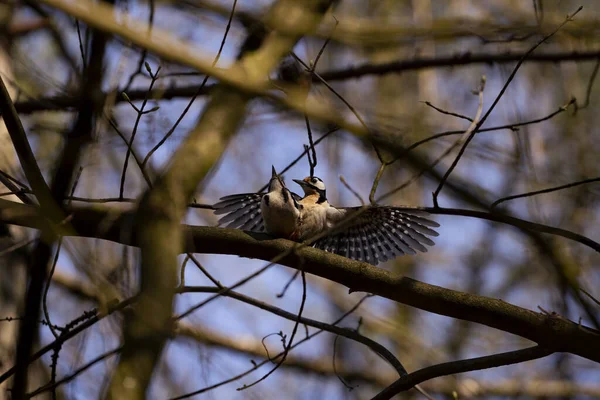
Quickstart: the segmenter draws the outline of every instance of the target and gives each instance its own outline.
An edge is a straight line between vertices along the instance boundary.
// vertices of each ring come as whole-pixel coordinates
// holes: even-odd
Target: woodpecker
[[[297,240],[303,241],[325,232],[330,231],[326,236],[319,239],[313,244],[314,247],[349,258],[370,263],[375,265],[405,254],[416,254],[416,250],[423,252],[428,252],[424,244],[431,246],[435,244],[428,236],[438,236],[437,232],[431,228],[439,227],[439,224],[424,217],[429,213],[410,207],[397,207],[381,206],[344,208],[331,206],[327,201],[325,184],[319,177],[313,176],[294,181],[302,187],[305,197],[298,202],[300,207],[300,217],[296,231],[292,236]]]
[[[230,195],[222,198],[214,206],[216,215],[227,214],[219,220],[219,225],[230,222],[226,227],[259,232],[266,232],[276,237],[290,238],[296,230],[300,214],[301,207],[297,201],[302,198],[288,189],[282,179],[277,173],[274,167],[272,167],[272,176],[269,183],[267,193],[250,193]]]

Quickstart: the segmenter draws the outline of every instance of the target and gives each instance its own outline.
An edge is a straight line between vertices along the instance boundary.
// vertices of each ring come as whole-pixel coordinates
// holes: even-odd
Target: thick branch
[[[267,261],[285,252],[290,254],[280,260],[280,264],[296,269],[300,268],[300,256],[305,262],[303,269],[307,272],[347,286],[350,290],[371,293],[405,304],[438,314],[482,324],[529,339],[555,352],[569,352],[600,363],[600,332],[580,325],[556,315],[547,315],[518,307],[500,300],[460,292],[402,277],[382,269],[312,248],[303,248],[294,255],[291,251],[295,243],[284,239],[272,240],[268,236],[229,229],[194,226],[186,226],[186,232],[193,240],[193,247],[181,251],[214,254],[228,254],[261,259]],[[95,209],[77,209],[72,212],[74,226],[81,236],[100,238],[127,245],[137,244],[125,233],[130,230],[133,215],[126,213],[117,215]],[[36,228],[41,226],[40,214],[35,207],[0,200],[0,220],[7,223]]]
[[[490,53],[474,54],[470,52],[466,53],[446,56],[426,57],[415,58],[407,60],[401,60],[378,64],[368,63],[348,68],[327,71],[320,74],[322,78],[328,81],[335,81],[353,79],[371,75],[382,75],[410,70],[416,70],[432,68],[451,67],[474,64],[489,64],[493,63],[500,64],[510,63],[518,61],[524,56],[525,52],[497,53]],[[535,62],[548,63],[554,63],[564,61],[589,61],[597,59],[600,55],[600,49],[585,51],[560,51],[538,54],[534,54],[527,57],[527,63]]]
[[[145,392],[166,339],[164,328],[171,323],[171,313],[178,268],[177,257],[184,248],[184,231],[180,223],[187,210],[187,204],[198,186],[218,160],[242,121],[246,106],[251,97],[243,89],[265,87],[269,74],[300,39],[300,35],[274,31],[266,35],[251,34],[244,45],[238,61],[227,72],[215,68],[203,58],[189,53],[188,47],[166,34],[156,41],[157,29],[153,29],[151,34],[136,34],[135,24],[118,23],[115,19],[116,10],[89,2],[84,6],[59,0],[43,0],[60,8],[98,28],[113,31],[155,51],[174,61],[192,60],[196,67],[221,79],[224,83],[215,89],[196,127],[181,144],[169,162],[167,170],[160,176],[155,185],[144,194],[137,211],[133,228],[141,250],[141,292],[132,317],[125,325],[125,342],[119,364],[109,389],[109,398],[126,398],[135,400],[145,398]],[[267,22],[289,27],[294,31],[314,31],[332,1],[314,0],[300,4],[290,0],[280,0],[274,4],[266,17]],[[163,44],[168,44],[171,48],[167,50]],[[236,87],[226,85],[232,82]]]
[[[321,78],[329,82],[355,79],[372,75],[384,75],[392,73],[398,73],[409,70],[463,66],[474,64],[503,64],[515,62],[522,58],[523,53],[485,54],[478,54],[466,53],[462,54],[441,57],[417,58],[406,60],[400,60],[387,63],[376,64],[370,63],[347,68],[327,71],[320,73]],[[81,102],[78,97],[70,95],[58,95],[32,100],[25,100],[15,103],[16,110],[21,114],[50,110],[72,110]],[[534,54],[529,56],[525,63],[539,62],[544,63],[554,63],[564,61],[588,61],[598,59],[600,55],[600,50],[592,50],[590,51],[574,51]],[[179,98],[188,98],[194,96],[198,91],[200,95],[208,95],[215,85],[208,84],[199,91],[200,85],[176,87],[172,87],[165,89],[158,89],[151,92],[149,97],[153,99],[169,100]],[[148,90],[134,89],[127,92],[131,101],[142,100],[148,95]],[[313,84],[318,85],[323,83],[317,78],[313,76]],[[116,102],[122,102],[126,100],[120,96],[115,99]]]

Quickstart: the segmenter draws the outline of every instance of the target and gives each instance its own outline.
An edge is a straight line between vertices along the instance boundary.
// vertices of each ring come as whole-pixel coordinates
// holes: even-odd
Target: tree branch
[[[196,127],[181,144],[169,162],[166,170],[143,196],[135,216],[135,235],[141,249],[141,288],[139,301],[135,304],[133,316],[125,323],[125,342],[119,364],[108,390],[110,399],[126,398],[135,400],[145,398],[145,392],[167,337],[164,328],[170,326],[173,299],[178,277],[177,257],[184,248],[184,231],[180,223],[187,210],[187,204],[197,187],[220,157],[244,118],[246,105],[252,97],[242,89],[265,88],[269,74],[286,54],[292,49],[301,36],[288,32],[273,31],[265,35],[250,34],[236,63],[225,72],[206,63],[204,58],[190,54],[188,47],[168,34],[155,30],[150,34],[136,34],[137,29],[148,25],[139,23],[120,23],[115,20],[115,10],[97,3],[78,4],[57,0],[44,0],[49,4],[56,6],[98,28],[112,31],[126,37],[152,51],[156,51],[167,59],[178,62],[191,59],[195,67],[220,79],[224,84],[216,88]],[[332,1],[314,0],[301,5],[290,0],[281,0],[273,5],[266,18],[267,23],[283,26],[281,22],[294,31],[314,31]],[[172,47],[166,51],[165,43]],[[155,38],[164,34],[159,41]],[[227,76],[235,78],[232,82]]]
[[[278,263],[299,270],[300,258],[305,260],[304,270],[308,273],[328,279],[344,285],[354,291],[372,293],[391,300],[435,313],[485,325],[529,339],[555,352],[569,352],[600,363],[600,332],[555,315],[546,315],[512,305],[503,301],[447,289],[400,276],[373,266],[312,248],[302,248],[293,255],[291,250],[297,243],[282,239],[273,240],[270,236],[231,229],[196,226],[185,226],[186,234],[191,236],[190,247],[180,251],[213,254],[228,254],[261,259],[267,261],[285,252],[290,253]],[[81,236],[98,238],[136,247],[136,241],[122,233],[127,232],[132,221],[132,213],[115,214],[94,209],[72,209],[73,224]],[[39,211],[34,207],[0,200],[0,220],[7,223],[36,228],[41,225]],[[452,209],[437,209],[438,214],[445,210],[447,214],[484,214],[486,219],[502,221],[502,216],[466,210],[461,213]]]
[[[383,75],[411,70],[462,66],[474,64],[504,64],[516,62],[523,57],[523,53],[487,54],[473,54],[469,52],[467,53],[448,56],[402,60],[379,64],[370,63],[342,69],[327,71],[320,73],[320,77],[328,82],[350,80],[372,75]],[[65,111],[73,109],[78,105],[80,100],[77,96],[67,95],[58,95],[32,100],[25,100],[15,103],[15,107],[20,114],[24,114],[50,110]],[[569,51],[529,55],[525,62],[552,63],[567,61],[589,61],[598,59],[600,55],[600,50],[592,50],[588,51]],[[208,95],[216,85],[210,84],[201,88],[201,85],[171,87],[150,92],[150,98],[154,99],[169,100],[179,98],[188,98],[196,95]],[[140,89],[135,89],[127,92],[132,101],[143,100],[148,91]],[[312,77],[314,85],[322,84],[318,77]],[[122,98],[118,97],[114,100],[118,103],[126,101]]]
[[[387,400],[399,393],[409,389],[418,384],[437,377],[470,371],[491,368],[513,364],[544,357],[553,353],[552,351],[539,346],[535,346],[529,348],[487,356],[439,364],[421,369],[398,379],[398,380],[375,396],[372,400]]]

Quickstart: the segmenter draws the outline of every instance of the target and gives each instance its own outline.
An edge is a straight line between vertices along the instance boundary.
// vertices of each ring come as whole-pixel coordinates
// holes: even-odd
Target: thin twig
[[[75,19],[75,23],[77,34],[80,53],[80,54],[82,61],[82,70],[85,70],[86,62],[86,58],[85,51],[81,34],[79,19]]]
[[[185,254],[207,278],[217,287],[221,289],[225,288],[224,287],[218,280],[211,275],[197,259],[192,253],[189,252]]]
[[[338,19],[333,15],[332,14],[332,18],[335,20],[335,24],[331,32],[320,49],[313,63],[312,62],[311,72],[315,72],[318,63],[325,49],[329,43],[339,23]]]
[[[371,205],[376,205],[375,195],[380,181],[385,170],[388,164],[386,163],[381,163],[380,167],[373,182],[370,192],[369,197],[369,201]]]
[[[315,77],[332,93],[340,100],[341,100],[356,118],[365,130],[365,131],[370,132],[369,128],[364,120],[355,108],[341,95],[324,79],[316,72],[313,70],[293,52],[290,54],[299,62]],[[384,163],[383,157],[379,150],[377,146],[373,143],[374,149],[380,161]]]
[[[452,151],[456,147],[466,142],[473,133],[479,124],[483,108],[483,92],[485,87],[486,79],[485,75],[483,75],[480,81],[480,85],[477,93],[479,98],[479,102],[476,114],[467,130],[448,148],[431,164],[430,168],[432,168]],[[433,199],[434,207],[439,207],[437,198],[445,180],[443,177],[438,187],[433,194]],[[423,170],[404,185],[409,184],[417,177],[423,174],[425,171]]]
[[[563,22],[553,31],[549,34],[545,36],[527,51],[517,63],[504,85],[496,97],[490,108],[477,124],[472,131],[467,137],[458,154],[444,175],[433,195],[434,204],[437,205],[437,199],[438,195],[442,189],[444,184],[458,163],[464,153],[470,142],[494,109],[497,104],[502,97],[515,76],[520,67],[528,56],[543,43],[550,38],[574,17],[583,7],[581,6],[572,14],[567,16]]]
[[[254,367],[242,373],[218,383],[212,385],[196,391],[172,398],[169,400],[179,400],[189,398],[215,389],[228,383],[230,383],[242,378],[271,361],[268,359],[260,363],[255,364]],[[333,327],[343,321],[346,317],[354,312],[366,298],[371,297],[367,295],[362,298],[349,310],[336,320],[330,324]],[[323,332],[323,330],[319,330],[293,345],[292,349],[309,340]],[[282,352],[272,359],[276,359],[284,354]]]
[[[584,109],[588,107],[590,103],[591,94],[594,83],[597,75],[600,68],[600,59],[599,57],[596,61],[586,89],[586,94],[585,101],[583,105],[579,106],[576,103],[576,112],[579,110]]]
[[[266,354],[266,358],[272,362],[273,364],[277,363],[272,359],[270,355],[267,347],[265,343],[265,340],[270,337],[276,335],[280,336],[281,340],[283,343],[284,351],[285,349],[285,336],[282,331],[278,332],[277,332],[269,334],[265,336],[261,339],[261,343],[264,349]]]
[[[467,121],[471,122],[474,120],[469,117],[461,114],[460,114],[444,110],[438,107],[437,107],[428,101],[423,101],[423,103],[437,111],[443,114],[453,116],[458,118],[467,120]]]
[[[572,98],[568,103],[560,107],[555,111],[543,117],[524,122],[509,124],[493,127],[480,129],[478,133],[502,130],[506,129],[515,130],[519,127],[535,124],[548,120],[561,113],[567,110],[569,106],[576,104],[576,99]],[[461,130],[452,130],[454,131],[449,131],[438,133],[416,142],[406,148],[405,152],[410,151],[426,143],[443,137],[462,134],[465,132]],[[400,155],[386,164],[390,165],[402,157],[402,155]]]
[[[482,112],[483,106],[483,93],[485,86],[486,78],[482,75],[477,93],[479,98],[478,107],[475,116],[467,130],[463,132],[460,138],[459,138],[439,156],[434,161],[427,165],[427,168],[423,168],[412,176],[410,179],[386,193],[377,199],[378,202],[400,191],[411,184],[423,175],[428,170],[434,167],[455,148],[466,140],[466,139],[473,131],[478,122]],[[377,178],[381,178],[380,174],[378,173],[371,192],[374,196],[374,189],[376,189],[375,183],[378,182]],[[434,192],[433,199],[434,204],[437,208],[437,197]],[[382,169],[384,164],[381,165],[380,172],[383,173]],[[390,162],[391,165],[397,158]]]
[[[0,318],[0,322],[5,322],[20,321],[24,320],[24,317],[2,317],[4,318]],[[39,320],[38,322],[43,325],[46,326],[50,325],[49,324],[46,320]],[[53,328],[57,330],[58,330],[65,329],[61,327],[56,325],[53,325]]]
[[[190,258],[186,253],[186,257],[185,257],[183,262],[182,263],[180,271],[180,279],[179,286],[181,287],[185,286],[185,270],[188,262]]]
[[[282,170],[278,173],[282,175],[290,169],[303,158],[306,153],[307,155],[307,150],[305,147],[301,154],[300,154]],[[315,147],[330,135],[338,131],[340,129],[337,127],[332,128],[315,141],[314,142]],[[264,192],[268,188],[268,183],[260,188],[257,192],[258,193]]]
[[[340,335],[336,335],[333,344],[332,366],[333,368],[334,373],[340,382],[350,391],[354,390],[358,385],[357,386],[353,386],[347,383],[339,374],[337,370],[336,363],[336,353],[337,343],[339,336]]]
[[[110,116],[104,113],[104,117],[108,122],[109,124],[124,143],[128,150],[130,150],[133,157],[141,173],[147,184],[150,188],[153,186],[152,181],[146,169],[142,163],[139,156],[133,147],[129,146],[129,142],[125,136],[120,130],[116,124]]]
[[[299,274],[301,272],[298,270],[297,269],[293,275],[284,286],[281,292],[277,294],[276,295],[277,298],[281,298],[284,297],[285,294],[290,286],[295,280]]]
[[[312,132],[309,119],[307,113],[304,114],[308,137],[309,141],[309,147],[312,152],[312,162],[311,160],[311,156],[308,157],[309,161],[310,177],[314,177],[314,170],[317,165],[317,157],[315,148],[315,144],[313,140]],[[330,35],[325,41],[319,51],[315,60],[312,64],[307,71],[309,74],[313,74],[317,67],[319,61],[331,38]],[[308,91],[310,88],[310,80],[302,76],[302,84],[307,87],[307,100],[308,98]],[[336,22],[331,34],[333,34],[338,24],[338,20],[334,18]]]
[[[56,267],[62,245],[63,241],[63,237],[62,236],[58,238],[56,249],[55,252],[55,256],[49,273],[43,295],[42,302],[43,311],[46,319],[50,324],[51,321],[47,304],[47,297],[51,283]],[[70,195],[72,197],[76,189],[80,179],[84,167],[80,167],[73,184]],[[54,337],[57,339],[60,333],[56,330],[52,328],[52,325],[49,325],[51,331]],[[52,371],[54,377],[56,372],[54,367]],[[67,206],[71,206],[71,201],[69,201]],[[56,353],[56,357],[58,357],[58,353]]]
[[[6,172],[1,170],[0,171],[0,176],[9,180],[10,181],[11,181],[18,185],[21,189],[28,190],[30,191],[31,189],[24,183],[20,181]]]
[[[529,348],[486,356],[457,361],[448,362],[424,368],[402,377],[375,396],[372,400],[386,400],[391,399],[400,392],[407,390],[418,384],[437,377],[450,375],[465,372],[485,369],[514,364],[545,357],[554,352],[539,346],[535,346]]]
[[[47,296],[49,291],[50,285],[57,263],[62,245],[63,239],[61,236],[58,240],[55,252],[55,256],[53,260],[51,268],[48,276],[43,295],[42,302],[42,306],[45,317],[47,321],[51,322],[47,302]],[[61,334],[57,331],[50,325],[49,327],[55,339]]]
[[[144,168],[152,156],[167,140],[174,132],[191,107],[194,102],[203,90],[210,76],[211,75],[206,75],[198,88],[174,124],[164,137],[148,152],[141,164],[143,169]],[[218,51],[212,63],[212,67],[215,67],[221,56],[231,26],[237,3],[237,0],[234,0],[227,25]]]
[[[62,345],[70,339],[85,331],[105,317],[112,314],[113,312],[122,310],[136,301],[137,297],[134,296],[114,305],[110,306],[105,314],[99,315],[95,309],[84,313],[66,326],[64,334],[49,344],[43,347],[30,356],[27,362],[29,364],[40,358],[44,355]],[[16,373],[16,366],[13,366],[0,375],[0,384],[8,379]]]
[[[305,150],[307,154],[308,158],[310,172],[309,176],[313,177],[315,168],[317,165],[317,159],[315,147],[313,140],[312,132],[309,119],[305,113],[305,120],[309,142],[308,146],[305,145]],[[312,152],[308,152],[309,149]]]
[[[42,393],[52,390],[54,390],[60,386],[65,384],[71,381],[91,367],[100,362],[114,355],[118,354],[122,350],[122,346],[119,347],[104,353],[91,360],[87,363],[81,366],[74,371],[70,374],[66,376],[55,382],[51,382],[50,384],[43,386],[27,395],[28,399],[34,397]]]
[[[342,328],[326,323],[304,317],[300,317],[300,322],[305,325],[317,328],[349,339],[365,345],[394,368],[399,376],[403,376],[407,373],[405,369],[398,359],[388,350],[384,346],[373,340],[360,334],[355,329]],[[274,306],[265,302],[260,301],[235,291],[230,291],[223,295],[229,297],[282,317],[291,321],[296,321],[297,315]],[[218,291],[216,287],[194,286],[179,288],[178,293],[215,293]],[[373,295],[367,295],[368,298]]]
[[[237,389],[240,390],[244,390],[256,385],[264,380],[273,373],[284,363],[287,356],[292,348],[293,342],[298,329],[306,301],[306,276],[304,270],[300,269],[302,278],[302,282],[303,290],[302,295],[301,302],[295,323],[287,345],[284,350],[283,354],[277,364],[267,373],[259,379],[252,383],[243,385],[243,387]]]
[[[600,300],[597,299],[591,294],[587,291],[580,287],[579,290],[583,292],[586,295],[595,303],[599,306],[600,306]]]
[[[35,242],[36,239],[24,239],[4,249],[0,250],[0,256],[3,256],[9,253],[19,249],[25,247],[34,242]]]
[[[141,75],[143,76],[143,68],[146,61],[147,53],[147,49],[143,49],[135,72],[131,74],[129,78],[127,83],[124,88],[121,92],[127,92],[130,88],[136,76]],[[152,30],[154,20],[155,8],[155,0],[149,0],[149,6],[148,29],[149,34]]]
[[[529,221],[497,212],[491,212],[463,209],[437,207],[422,207],[421,209],[432,214],[465,216],[507,224],[526,231],[551,234],[569,239],[580,243],[600,253],[600,243],[580,234],[568,230],[550,226]]]
[[[581,185],[600,181],[600,177],[597,177],[574,182],[567,184],[563,185],[535,191],[528,192],[520,194],[508,196],[494,201],[490,206],[491,211],[501,203],[506,201],[513,200],[519,198],[534,196],[538,194],[548,193]]]
[[[366,205],[365,204],[365,202],[360,194],[349,185],[343,176],[340,175],[339,179],[346,188],[359,200],[362,206]]]
[[[149,99],[150,93],[159,76],[161,66],[158,67],[155,73],[152,72],[148,63],[146,63],[146,67],[151,77],[151,81],[148,90],[147,95],[144,99],[139,109],[131,101],[130,104],[133,107],[137,114],[134,124],[130,139],[127,143],[127,149],[123,166],[122,171],[119,190],[119,198],[123,198],[125,185],[126,176],[129,160],[132,150],[133,144],[142,116],[147,113],[145,110],[146,105]],[[155,107],[148,111],[154,111],[159,108]],[[123,95],[128,99],[125,91]]]

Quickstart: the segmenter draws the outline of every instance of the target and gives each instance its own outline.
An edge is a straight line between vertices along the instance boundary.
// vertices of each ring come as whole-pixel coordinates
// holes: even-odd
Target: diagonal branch
[[[181,251],[212,254],[233,254],[244,257],[261,259],[267,261],[287,251],[288,255],[280,259],[277,263],[299,270],[301,258],[306,262],[302,268],[308,273],[345,285],[353,291],[372,293],[391,300],[442,315],[482,324],[529,339],[555,352],[569,352],[600,363],[600,332],[555,315],[548,315],[531,311],[499,300],[443,288],[400,276],[373,266],[312,248],[298,249],[295,254],[291,251],[297,243],[282,239],[274,240],[266,235],[213,227],[187,226],[186,231],[193,239],[193,248],[182,249]],[[94,209],[73,210],[73,224],[81,236],[100,238],[127,245],[138,246],[138,242],[121,234],[132,224],[132,213],[124,213],[118,216]],[[0,200],[0,221],[37,228],[40,224],[38,211],[33,207]],[[438,213],[453,215],[468,215],[503,222],[502,215],[474,212],[468,210],[436,209]],[[514,219],[524,225],[528,221]],[[515,225],[523,229],[527,227]]]
[[[437,377],[471,371],[491,368],[519,363],[548,356],[554,352],[539,346],[535,346],[529,348],[487,356],[439,364],[424,368],[402,377],[375,396],[372,400],[387,400],[393,398],[396,394],[409,389],[418,384]]]
[[[180,146],[168,164],[168,168],[152,187],[143,196],[135,216],[135,237],[141,249],[141,288],[139,300],[134,307],[134,312],[125,325],[125,338],[123,350],[118,366],[109,388],[109,399],[126,398],[135,400],[145,398],[146,389],[167,337],[164,328],[172,323],[171,316],[178,269],[177,257],[185,247],[184,230],[180,224],[187,210],[187,205],[197,187],[220,157],[242,121],[247,103],[251,98],[248,94],[230,86],[220,85],[214,91],[197,125]],[[268,75],[277,65],[282,57],[292,49],[301,36],[274,31],[263,36],[250,35],[245,43],[252,43],[251,51],[243,52],[237,61],[228,71],[231,75],[244,78],[246,84],[240,87],[263,87],[268,81]],[[313,31],[332,1],[311,1],[302,6],[290,0],[281,0],[272,7],[265,19],[270,23],[282,20],[295,31]],[[89,3],[82,7],[78,4],[52,0],[47,3],[61,6],[78,17],[104,28],[110,24],[121,33],[133,32],[129,25],[115,23],[112,9]],[[172,42],[174,48],[168,53],[172,60],[192,59],[220,79],[224,72],[204,63],[205,60],[191,54],[179,43]],[[134,41],[145,41],[150,50],[157,42],[154,34],[139,35]],[[99,19],[96,12],[104,14],[108,19]]]
[[[454,170],[469,144],[490,115],[502,97],[523,63],[531,53],[543,43],[549,39],[565,25],[572,20],[575,15],[580,12],[583,7],[581,5],[575,12],[570,15],[567,15],[563,22],[549,34],[545,36],[527,51],[517,63],[504,85],[483,117],[478,122],[466,138],[457,155],[443,177],[433,194],[433,200],[435,205],[437,206],[437,198],[445,183],[449,176]]]

